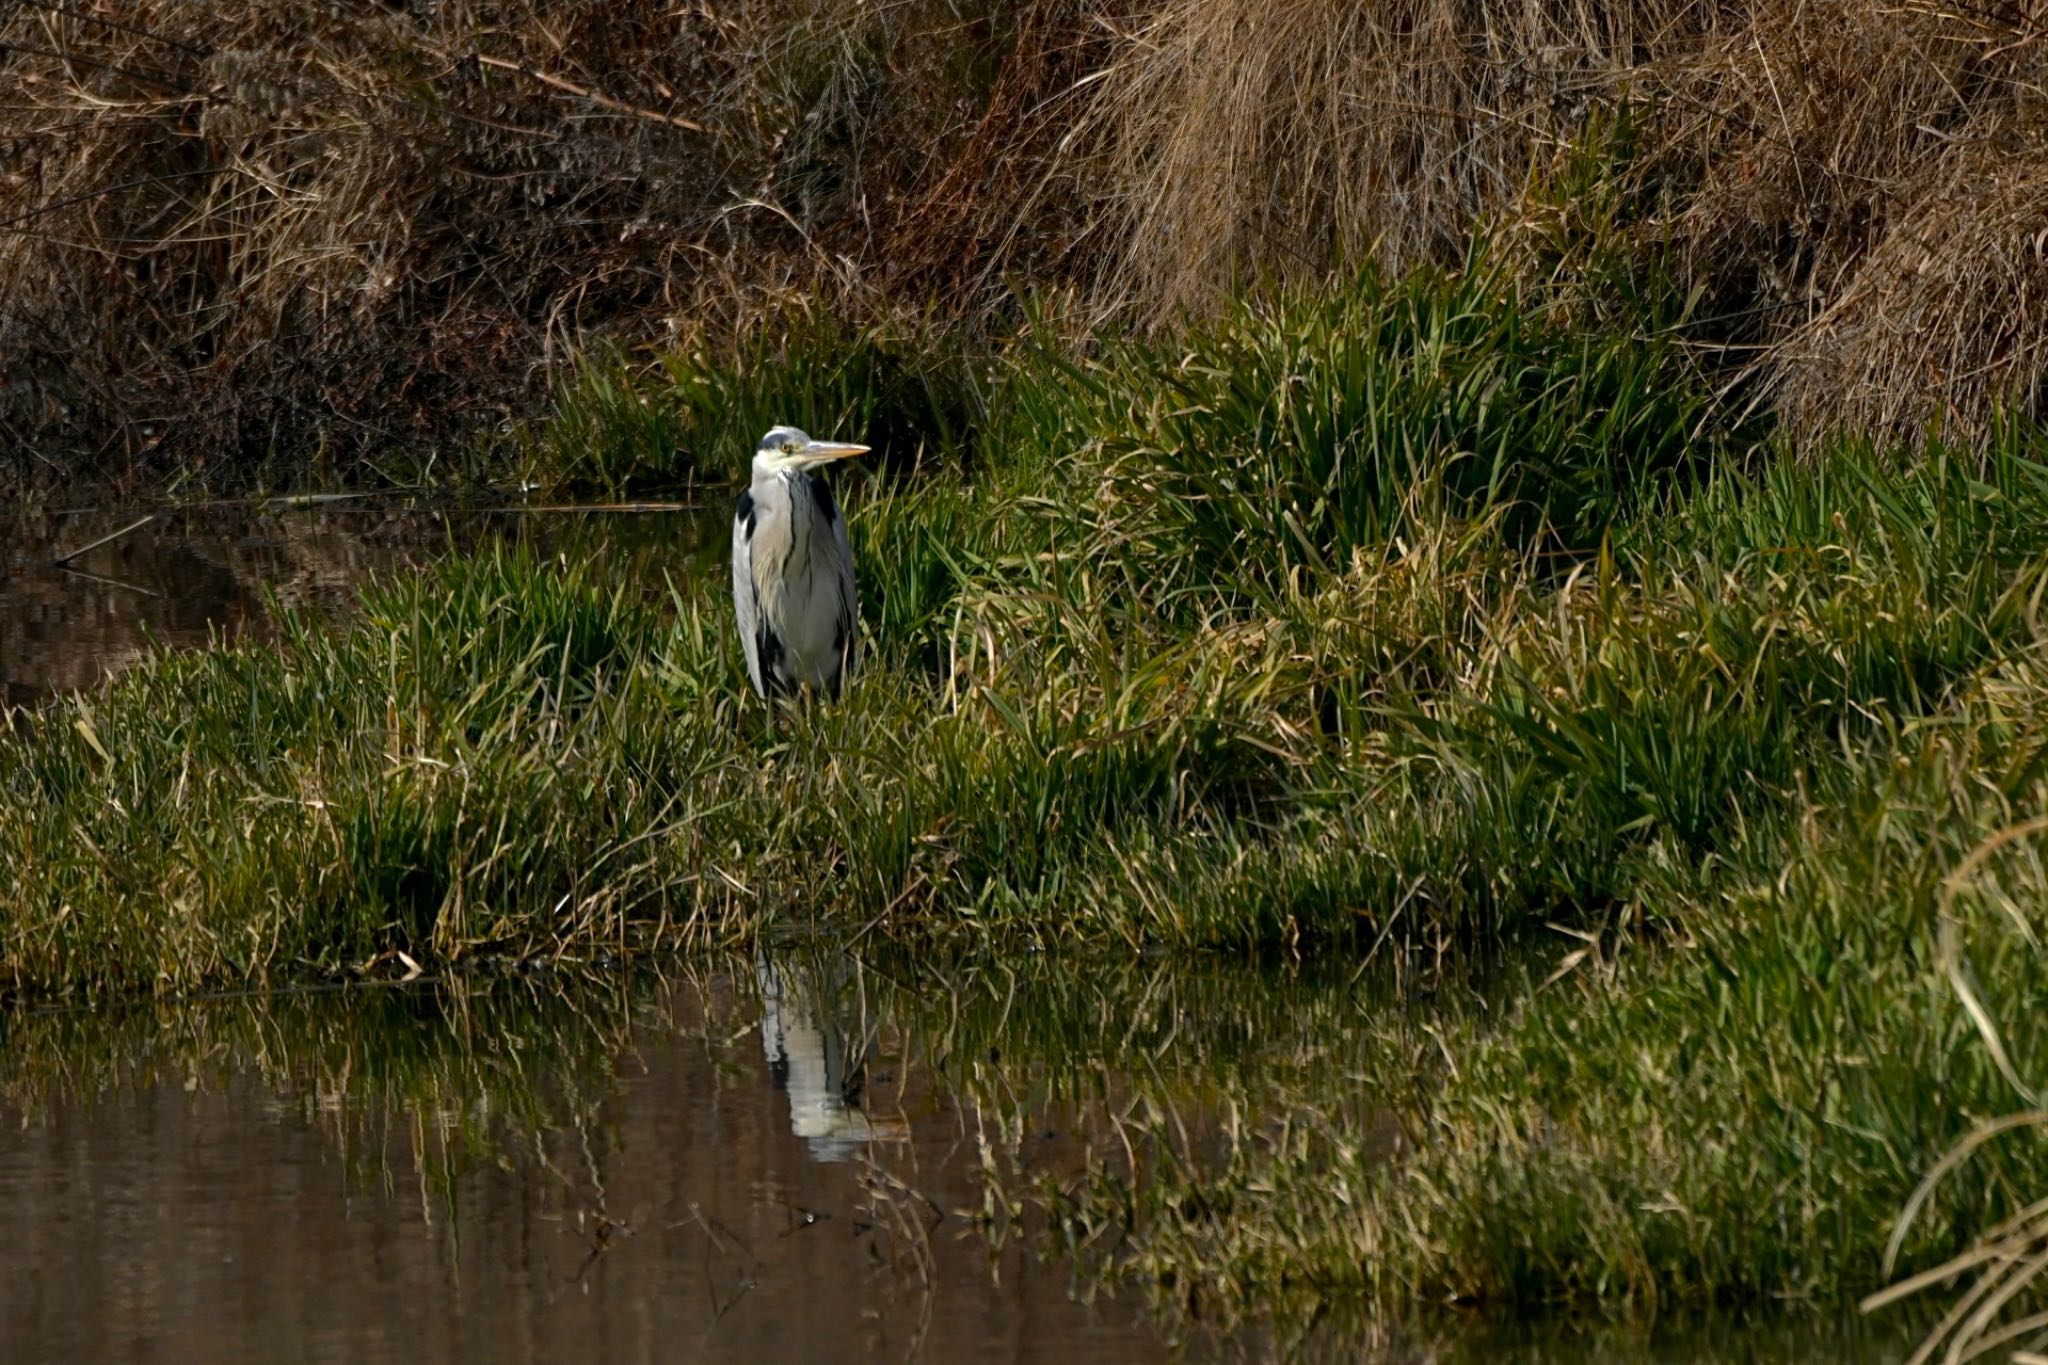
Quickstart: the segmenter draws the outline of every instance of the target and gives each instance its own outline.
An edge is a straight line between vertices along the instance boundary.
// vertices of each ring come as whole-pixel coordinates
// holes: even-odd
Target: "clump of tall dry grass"
[[[2038,414],[2048,350],[2048,264],[2041,249],[2048,213],[2040,194],[2048,158],[2048,8],[2030,1],[1979,6],[1924,0],[1898,7],[1762,0],[1670,69],[1651,89],[1664,103],[1667,144],[1696,169],[1698,184],[1676,226],[1702,274],[1747,283],[1765,320],[1752,339],[1765,347],[1759,366],[1783,411],[1806,431],[1844,425],[1910,441],[1930,422],[1975,435],[2001,405]]]
[[[1204,306],[1247,275],[1318,273],[1345,259],[1373,253],[1392,268],[1465,255],[1475,222],[1516,202],[1535,168],[1578,133],[1593,101],[1614,98],[1645,54],[1694,40],[1703,11],[1686,0],[1564,0],[1530,6],[1490,0],[1399,0],[1365,5],[1333,0],[1167,0],[1134,35],[1104,81],[1102,136],[1125,235],[1114,273],[1136,307],[1153,316]]]
[[[1109,278],[1143,316],[1206,305],[1246,277],[1315,275],[1366,252],[1395,267],[1464,255],[1474,231],[1490,221],[1508,231],[1555,208],[1557,161],[1597,131],[1632,209],[1597,218],[1599,253],[1650,255],[1711,304],[1722,340],[1801,429],[1847,426],[1910,439],[1932,421],[1973,434],[2002,406],[2039,413],[2048,366],[2048,198],[2048,9],[2034,0],[1978,6],[1923,0],[1897,7],[1782,0],[1713,5],[1684,0],[1404,0],[1360,6],[1335,0],[1167,0],[1134,36],[1105,80],[1099,113],[1123,244]]]
[[[1896,209],[1872,247],[1846,264],[1842,285],[1815,299],[1777,349],[1782,405],[1808,428],[1845,423],[1909,438],[1928,422],[1975,435],[2000,406],[2040,416],[2048,367],[2048,146],[2029,154],[1986,148],[1930,167],[1921,195]]]

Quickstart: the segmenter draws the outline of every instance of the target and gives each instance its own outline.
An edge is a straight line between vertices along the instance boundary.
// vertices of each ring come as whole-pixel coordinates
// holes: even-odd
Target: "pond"
[[[0,705],[29,706],[65,691],[88,687],[156,649],[203,648],[215,640],[265,636],[273,607],[318,612],[346,611],[369,575],[413,570],[443,555],[498,539],[564,555],[600,554],[652,594],[665,591],[664,575],[682,575],[723,560],[728,506],[635,505],[627,509],[577,509],[343,498],[201,504],[150,514],[127,508],[35,509],[0,512]]]
[[[1340,1303],[1295,1300],[1250,1319],[1169,1291],[1100,1227],[1074,1247],[1048,1204],[1101,1178],[1141,1185],[1169,1160],[1195,1170],[1229,1163],[1234,1147],[1309,1123],[1346,1134],[1373,1160],[1399,1142],[1398,1098],[1372,1092],[1361,1042],[1371,1030],[1485,998],[1481,985],[1406,995],[1340,965],[1296,970],[1160,960],[909,963],[827,944],[793,944],[753,960],[673,962],[635,974],[508,970],[444,979],[0,1017],[0,1189],[14,1232],[0,1247],[0,1325],[22,1358],[383,1359],[876,1359],[1120,1361],[1275,1357],[1380,1361],[1904,1361],[1914,1343],[1824,1311],[1654,1327],[1498,1326],[1449,1312],[1404,1325],[1365,1320]],[[206,506],[140,519],[117,510],[20,514],[0,528],[0,701],[28,708],[126,667],[152,650],[266,636],[273,606],[345,614],[360,581],[503,538],[566,557],[593,557],[654,595],[691,573],[723,573],[724,507],[633,513],[341,502]]]
[[[19,1118],[0,1145],[0,1187],[15,1202],[2,1299],[9,1343],[37,1358],[275,1359],[289,1347],[313,1359],[814,1359],[848,1353],[940,1359],[1144,1359],[1154,1354],[1135,1303],[1080,1304],[1058,1270],[962,1245],[963,1211],[974,1203],[975,1127],[935,1077],[822,1007],[809,976],[711,971],[675,983],[440,986],[201,1005],[110,1020],[32,1020],[15,1034],[8,1070]]]
[[[1260,1073],[1343,1056],[1341,1021],[1368,1004],[1359,986],[1235,967],[1128,962],[1078,975],[1051,964],[921,971],[813,947],[752,961],[702,962],[661,975],[564,978],[545,972],[13,1018],[0,1070],[0,1188],[14,1232],[0,1247],[0,1323],[23,1358],[642,1360],[896,1359],[1103,1362],[1195,1357],[1420,1360],[1774,1361],[1903,1359],[1903,1352],[1835,1335],[1822,1319],[1666,1333],[1508,1333],[1446,1323],[1397,1333],[1330,1313],[1320,1324],[1216,1329],[1053,1253],[1027,1191],[1121,1159],[1122,1129],[1142,1110],[1171,1110],[1191,1153],[1217,1155],[1229,1098],[1258,1091]],[[1349,1105],[1334,1065],[1329,1103]],[[1326,1026],[1309,1038],[1288,1020]]]

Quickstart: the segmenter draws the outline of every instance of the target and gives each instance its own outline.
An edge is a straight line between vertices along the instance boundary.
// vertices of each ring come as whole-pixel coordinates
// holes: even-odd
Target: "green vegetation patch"
[[[1383,1307],[1433,1300],[1706,1302],[1870,1287],[1891,1216],[1924,1170],[1977,1120],[2024,1102],[2033,1059],[2019,1041],[1995,1056],[1954,990],[1965,957],[1991,1018],[2021,1018],[2040,995],[2024,832],[1973,867],[1997,886],[1946,887],[1986,838],[2041,808],[2039,617],[2048,563],[2048,479],[2033,432],[2012,426],[1981,460],[1930,450],[1907,464],[1849,444],[1794,461],[1723,420],[1704,379],[1656,340],[1561,326],[1479,274],[1357,278],[1326,296],[1279,293],[1173,338],[1055,343],[1048,327],[972,360],[925,339],[788,330],[769,352],[679,358],[668,385],[587,370],[537,450],[602,452],[566,476],[607,484],[741,460],[768,414],[848,436],[881,423],[896,456],[842,490],[860,568],[869,665],[844,705],[768,713],[744,685],[723,571],[676,583],[618,582],[600,564],[494,551],[372,590],[347,623],[288,618],[279,643],[155,661],[26,719],[0,747],[0,972],[14,997],[99,997],[497,955],[582,960],[819,926],[898,945],[1438,956],[1520,940],[1567,945],[1557,981],[1384,1056],[1408,1094],[1397,1151],[1366,1158],[1343,1111],[1121,1184],[1105,1169],[1050,1195],[1083,1246],[1125,1227],[1108,1271],[1250,1307],[1299,1290]],[[1909,1257],[1951,1250],[2038,1172],[2029,1147],[1945,1182],[1907,1239]]]
[[[741,470],[763,432],[780,423],[800,424],[817,436],[856,432],[887,458],[908,467],[923,459],[958,465],[966,457],[981,420],[981,394],[960,347],[923,319],[855,327],[822,308],[794,305],[762,315],[736,335],[701,335],[685,348],[663,354],[653,364],[636,366],[619,353],[585,358],[556,395],[550,414],[526,441],[523,464],[529,476],[555,486],[576,486],[618,492],[642,486],[701,482],[723,487]]]

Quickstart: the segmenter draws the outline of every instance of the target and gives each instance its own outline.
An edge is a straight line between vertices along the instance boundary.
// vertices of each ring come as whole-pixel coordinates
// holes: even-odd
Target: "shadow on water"
[[[727,512],[720,498],[712,508],[622,513],[606,509],[517,509],[353,500],[212,505],[165,511],[139,527],[133,509],[0,511],[0,705],[29,706],[62,692],[87,688],[155,648],[200,649],[216,639],[267,638],[272,600],[286,608],[345,613],[369,576],[416,569],[454,550],[470,550],[495,540],[529,545],[545,553],[601,554],[656,592],[668,573],[696,572],[722,552]]]
[[[1903,1353],[1854,1344],[1813,1322],[1660,1334],[1485,1329],[1455,1322],[1407,1332],[1348,1318],[1341,1305],[1259,1326],[1188,1312],[1169,1295],[1115,1275],[1113,1239],[1072,1258],[1027,1193],[1147,1160],[1130,1142],[1138,1120],[1170,1116],[1183,1161],[1222,1161],[1246,1129],[1299,1120],[1276,1105],[1310,1103],[1372,1128],[1383,1101],[1365,1083],[1366,1013],[1399,1012],[1399,1002],[1349,982],[1212,965],[1106,964],[1079,971],[1049,960],[917,969],[814,949],[651,976],[568,979],[544,973],[6,1018],[0,1057],[0,1186],[14,1233],[0,1247],[0,1331],[25,1358],[384,1359],[880,1359],[1126,1361],[1184,1357],[1362,1359],[1385,1362],[1903,1359]]]

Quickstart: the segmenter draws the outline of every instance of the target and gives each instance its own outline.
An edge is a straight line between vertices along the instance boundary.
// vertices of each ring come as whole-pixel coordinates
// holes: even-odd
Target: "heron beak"
[[[804,447],[801,454],[806,463],[819,463],[856,456],[868,452],[870,447],[860,444],[822,441],[814,440]]]

